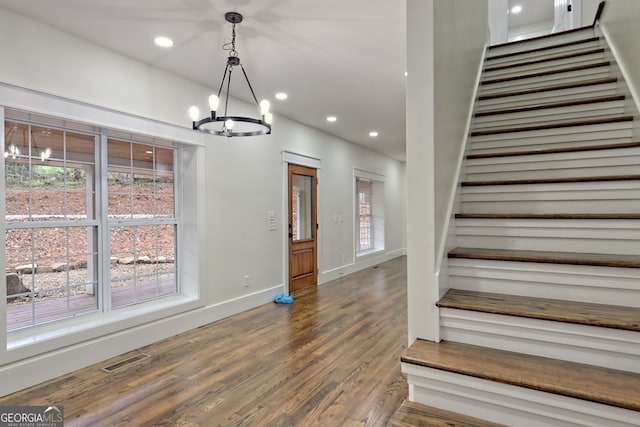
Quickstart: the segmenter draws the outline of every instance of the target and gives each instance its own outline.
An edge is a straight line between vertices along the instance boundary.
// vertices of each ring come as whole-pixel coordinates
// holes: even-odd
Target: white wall
[[[488,16],[490,32],[490,45],[495,45],[507,43],[508,39],[508,14],[509,4],[508,0],[488,0]]]
[[[509,42],[521,40],[546,35],[551,33],[554,25],[554,22],[551,20],[536,23],[524,26],[510,28],[508,34],[508,40]]]
[[[640,22],[640,3],[636,0],[608,0],[605,6],[601,20],[601,27],[612,49],[629,87],[636,105],[640,110],[640,55],[638,51],[638,40],[640,40],[640,27],[637,22]]]
[[[405,197],[404,164],[285,118],[275,116],[272,136],[228,139],[198,134],[192,138],[207,145],[198,151],[198,163],[203,171],[201,187],[186,191],[198,191],[197,197],[203,199],[200,241],[184,243],[200,246],[200,308],[103,336],[84,334],[81,340],[60,351],[50,350],[40,354],[22,348],[20,359],[9,363],[5,345],[0,348],[0,395],[106,358],[270,300],[276,292],[284,290],[285,225],[282,151],[286,150],[317,158],[321,161],[319,192],[319,267],[322,281],[404,253],[404,205]],[[194,102],[205,111],[207,96],[212,90],[14,14],[0,9],[0,37],[3,41],[3,65],[0,69],[0,83],[12,85],[174,125],[177,135],[191,125],[186,111]],[[355,265],[353,214],[353,168],[385,175],[385,209],[386,251],[380,256]],[[269,231],[267,217],[272,210],[279,222],[277,231]],[[243,287],[244,275],[250,275],[250,288]],[[334,214],[343,214],[344,222],[333,222]],[[0,315],[4,320],[6,308],[2,305]],[[3,326],[1,343],[7,338]]]
[[[581,25],[584,26],[592,25],[599,3],[603,0],[581,0]]]
[[[408,203],[407,230],[409,313],[409,341],[419,338],[438,340],[438,319],[435,303],[438,297],[437,265],[442,253],[442,243],[449,223],[460,163],[483,53],[489,38],[487,1],[467,0],[442,1],[428,0],[408,0],[407,5],[407,55],[408,59],[407,102],[407,190]]]

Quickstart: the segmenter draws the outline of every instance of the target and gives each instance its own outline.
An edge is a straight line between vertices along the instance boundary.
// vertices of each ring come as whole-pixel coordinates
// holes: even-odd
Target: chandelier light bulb
[[[192,121],[196,122],[197,121],[198,121],[200,113],[199,114],[199,109],[195,106],[191,106],[189,109],[189,115]]]
[[[232,130],[234,125],[234,121],[230,119],[229,119],[224,122],[227,130]]]
[[[219,104],[219,98],[217,95],[213,94],[209,96],[208,100],[211,112],[212,111],[217,111]]]
[[[269,113],[270,106],[270,102],[269,101],[265,99],[260,102],[260,107],[261,115],[265,116],[268,112]]]
[[[265,118],[264,119],[267,124],[272,124],[273,117],[272,113],[268,112],[269,113],[265,114]]]

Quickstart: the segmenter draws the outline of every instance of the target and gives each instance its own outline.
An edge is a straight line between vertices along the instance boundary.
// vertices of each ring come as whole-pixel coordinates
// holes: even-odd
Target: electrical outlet
[[[250,285],[250,275],[244,275],[244,279],[243,283],[244,287],[249,287]]]

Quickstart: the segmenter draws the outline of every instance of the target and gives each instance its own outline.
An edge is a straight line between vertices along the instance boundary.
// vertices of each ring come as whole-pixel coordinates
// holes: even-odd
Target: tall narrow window
[[[95,183],[94,179],[96,136],[26,123],[5,121],[5,226],[7,277],[7,324],[9,331],[98,310],[98,300],[96,295],[97,277],[97,222],[95,216]]]
[[[384,182],[380,179],[372,179],[373,174],[357,171],[355,180],[356,196],[356,216],[355,214],[356,222],[355,226],[356,232],[356,255],[360,256],[379,251],[384,249],[385,236],[384,233]],[[358,173],[360,173],[367,176],[359,176]]]
[[[175,263],[176,231],[177,223],[175,214],[174,175],[174,150],[121,140],[108,139],[108,218],[111,264],[111,306],[116,308],[176,293],[177,289]]]
[[[357,186],[357,199],[358,203],[357,207],[358,225],[357,251],[360,252],[374,249],[374,242],[373,233],[374,235],[372,208],[372,184],[371,180],[360,178],[356,178]]]

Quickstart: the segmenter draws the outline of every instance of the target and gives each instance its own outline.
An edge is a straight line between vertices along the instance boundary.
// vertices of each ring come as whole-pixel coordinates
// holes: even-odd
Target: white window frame
[[[380,253],[384,251],[386,246],[385,225],[385,207],[384,184],[386,179],[384,175],[355,168],[353,181],[354,195],[354,250],[356,259]],[[359,203],[359,192],[357,183],[360,178],[371,182],[371,231],[373,247],[368,249],[360,250],[360,226]]]
[[[204,136],[189,129],[102,108],[5,84],[0,83],[0,139],[4,147],[4,131],[5,109],[19,110],[72,121],[76,123],[87,123],[96,128],[110,130],[117,133],[141,135],[151,139],[157,138],[174,141],[183,147],[178,160],[183,172],[180,178],[183,191],[180,200],[176,200],[176,213],[181,219],[178,224],[178,235],[194,244],[179,246],[176,261],[181,267],[179,274],[180,294],[159,300],[139,304],[106,313],[101,312],[84,316],[79,319],[67,319],[22,330],[6,333],[6,304],[0,304],[0,359],[9,363],[39,354],[69,346],[97,337],[121,331],[201,307],[199,283],[199,256],[202,245],[199,231],[204,227],[204,204],[199,196],[204,182]],[[6,266],[4,239],[0,251],[0,267]],[[0,297],[6,302],[6,288],[0,286]],[[3,185],[0,205],[4,211],[4,189]],[[188,210],[190,215],[180,216],[180,210]],[[0,173],[4,174],[4,162],[1,163]],[[1,232],[5,232],[3,215]]]

